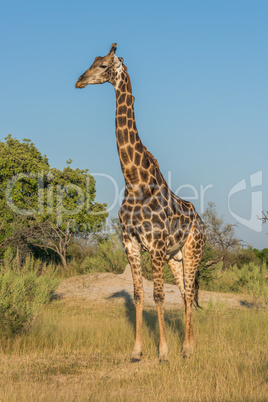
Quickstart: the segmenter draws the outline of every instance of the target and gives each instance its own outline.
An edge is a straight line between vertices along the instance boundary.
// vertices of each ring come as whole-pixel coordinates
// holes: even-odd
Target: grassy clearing
[[[61,300],[46,306],[31,328],[15,337],[2,342],[0,352],[1,363],[0,370],[0,399],[7,401],[24,401],[35,400],[50,401],[99,400],[97,401],[124,400],[194,400],[198,401],[247,400],[266,401],[268,393],[268,329],[267,310],[255,309],[228,310],[221,304],[210,304],[207,309],[195,312],[194,320],[197,343],[196,351],[190,359],[184,360],[179,356],[183,338],[184,316],[182,311],[171,310],[166,312],[166,325],[169,348],[169,363],[160,365],[158,361],[158,328],[156,311],[146,309],[144,313],[144,355],[141,363],[131,364],[129,360],[134,340],[135,311],[131,305],[119,305],[111,301],[101,305],[93,305],[88,302]]]

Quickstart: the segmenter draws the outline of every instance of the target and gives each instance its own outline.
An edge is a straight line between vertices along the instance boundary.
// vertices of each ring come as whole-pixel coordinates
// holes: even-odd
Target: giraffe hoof
[[[168,358],[166,357],[159,357],[159,363],[162,364],[168,364],[169,362]]]
[[[130,360],[131,363],[136,363],[141,361],[142,353],[143,352],[138,352],[140,353],[133,353]]]
[[[167,353],[162,353],[160,354],[159,355],[159,361],[160,363],[164,362],[162,363],[168,362],[168,357]]]
[[[192,347],[184,347],[182,350],[182,357],[185,359],[190,357],[194,350],[194,348]]]
[[[159,361],[162,362],[167,362],[168,360],[168,347],[166,343],[165,343],[161,345],[160,344],[159,351]]]
[[[189,358],[191,354],[189,352],[183,351],[182,352],[182,358],[185,359]]]
[[[141,358],[139,358],[131,357],[130,362],[133,363],[137,363],[141,361]]]

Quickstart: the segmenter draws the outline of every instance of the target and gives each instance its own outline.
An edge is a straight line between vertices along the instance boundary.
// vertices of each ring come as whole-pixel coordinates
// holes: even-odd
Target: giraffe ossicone
[[[194,303],[198,306],[198,269],[204,250],[206,238],[205,225],[196,211],[192,203],[183,200],[174,194],[168,186],[160,170],[158,162],[142,143],[137,131],[134,113],[134,101],[130,79],[122,58],[115,56],[117,45],[113,43],[108,54],[103,57],[96,57],[91,67],[82,74],[76,83],[76,88],[83,88],[88,85],[102,84],[108,82],[112,84],[115,90],[116,100],[116,141],[121,166],[125,181],[125,195],[119,213],[123,236],[123,242],[132,273],[134,288],[134,299],[136,306],[136,337],[134,349],[132,353],[132,361],[140,361],[142,353],[142,319],[144,296],[142,281],[141,258],[141,250],[149,251],[152,266],[154,289],[154,299],[157,306],[160,334],[159,359],[166,360],[168,351],[164,325],[164,283],[163,276],[165,260],[167,260],[183,298],[186,312],[185,335],[182,351],[184,357],[193,352],[195,342],[193,331],[192,307]]]

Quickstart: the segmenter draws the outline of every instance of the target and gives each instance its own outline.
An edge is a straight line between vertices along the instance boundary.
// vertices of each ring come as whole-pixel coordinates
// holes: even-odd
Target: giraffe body
[[[109,82],[114,86],[116,97],[116,136],[118,152],[122,170],[125,180],[125,194],[119,213],[119,217],[122,229],[124,246],[131,267],[134,287],[134,298],[136,306],[136,339],[131,361],[139,361],[142,353],[142,316],[144,296],[142,283],[141,260],[140,254],[142,250],[148,251],[150,255],[153,275],[154,289],[154,299],[157,305],[160,333],[159,360],[166,360],[168,349],[165,337],[164,322],[164,286],[163,275],[165,260],[168,262],[184,300],[186,315],[185,337],[183,345],[183,356],[189,355],[193,350],[194,346],[192,315],[192,307],[194,300],[198,306],[198,293],[197,282],[198,268],[203,254],[206,236],[204,224],[191,203],[181,199],[171,191],[162,175],[157,161],[141,142],[136,126],[134,114],[134,99],[129,76],[121,58],[115,56],[116,44],[113,44],[109,53],[103,57],[97,57],[92,65],[78,80],[76,84],[76,88],[83,88],[87,85]]]

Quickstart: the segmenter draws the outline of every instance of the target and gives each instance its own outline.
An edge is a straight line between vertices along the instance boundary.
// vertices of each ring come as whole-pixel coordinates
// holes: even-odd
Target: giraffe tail
[[[196,309],[198,308],[202,309],[202,308],[199,304],[198,298],[199,296],[199,269],[196,274],[195,281],[195,290],[194,301],[194,305]]]

